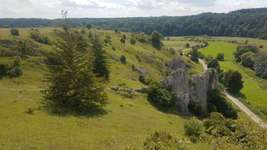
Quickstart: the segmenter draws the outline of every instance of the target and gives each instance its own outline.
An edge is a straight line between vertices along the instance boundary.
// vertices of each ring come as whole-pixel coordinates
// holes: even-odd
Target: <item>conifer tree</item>
[[[109,72],[110,74],[107,64],[107,60],[105,51],[102,46],[97,36],[95,36],[93,40],[93,44],[92,42],[95,57],[94,64],[94,70],[93,68],[94,73],[98,76],[96,77],[102,77],[106,80],[110,79],[109,78]]]
[[[65,28],[64,31],[56,31],[59,38],[56,45],[57,49],[56,53],[60,62],[62,62],[57,65],[49,66],[50,73],[47,75],[46,79],[48,86],[43,92],[45,101],[48,106],[52,106],[56,110],[60,111],[89,112],[95,109],[102,107],[106,102],[106,95],[103,87],[99,81],[95,77],[92,70],[93,66],[92,61],[93,59],[92,52],[89,51],[88,46],[85,40],[79,33],[71,31],[70,29]]]

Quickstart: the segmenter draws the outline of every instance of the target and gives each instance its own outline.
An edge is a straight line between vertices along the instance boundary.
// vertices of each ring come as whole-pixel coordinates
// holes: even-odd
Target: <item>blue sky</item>
[[[125,17],[148,16],[179,16],[196,14],[204,12],[227,12],[239,9],[250,8],[267,7],[267,0],[0,0],[0,18],[61,18],[61,13],[60,15],[61,10],[68,10],[69,12],[68,17],[74,17],[78,18],[87,17],[91,18],[106,17]]]

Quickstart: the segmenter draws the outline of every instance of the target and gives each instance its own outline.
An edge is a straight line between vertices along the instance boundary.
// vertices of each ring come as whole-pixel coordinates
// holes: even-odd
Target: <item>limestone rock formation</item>
[[[175,95],[176,99],[176,106],[181,112],[185,113],[189,113],[189,108],[188,110],[189,103],[193,103],[199,106],[200,106],[202,112],[206,112],[207,110],[207,94],[209,90],[216,89],[218,85],[218,76],[216,70],[212,69],[210,69],[206,71],[201,75],[199,75],[189,76],[185,67],[184,66],[186,65],[181,65],[181,61],[177,61],[175,62],[179,64],[172,64],[171,70],[172,69],[174,69],[171,74],[167,77],[167,79],[162,82],[166,87],[170,88]]]
[[[176,106],[179,107],[177,108],[183,112],[188,112],[188,107],[190,95],[189,94],[189,77],[185,69],[181,68],[183,69],[177,69],[171,73],[171,74],[164,82],[163,80],[163,84],[167,87],[172,90],[175,95],[176,99]]]

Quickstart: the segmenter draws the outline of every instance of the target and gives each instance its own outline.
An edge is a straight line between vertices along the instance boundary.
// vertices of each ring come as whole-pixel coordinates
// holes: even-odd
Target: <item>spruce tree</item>
[[[95,36],[93,40],[93,44],[92,42],[95,57],[94,64],[94,70],[93,68],[94,73],[98,76],[96,77],[102,77],[106,80],[110,79],[109,78],[109,72],[110,74],[107,64],[107,60],[105,50],[103,49],[101,44],[97,36]]]
[[[106,103],[106,95],[103,87],[99,81],[95,77],[92,70],[93,65],[92,63],[93,57],[84,38],[78,33],[66,28],[64,31],[56,31],[59,38],[56,45],[57,48],[56,55],[61,63],[53,66],[49,66],[50,73],[46,76],[46,80],[49,86],[43,91],[45,101],[47,105],[60,111],[89,112],[98,108],[102,106]]]

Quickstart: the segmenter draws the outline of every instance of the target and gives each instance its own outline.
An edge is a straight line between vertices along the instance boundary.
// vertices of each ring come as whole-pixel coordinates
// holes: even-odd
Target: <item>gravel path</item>
[[[236,106],[246,114],[256,123],[261,127],[263,128],[267,128],[267,124],[258,116],[254,113],[246,106],[238,99],[232,96],[232,95],[225,91],[226,92],[224,92],[228,99],[232,101]],[[199,60],[199,61],[202,65],[204,69],[205,72],[208,68],[207,65],[204,60],[200,59]]]

